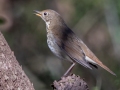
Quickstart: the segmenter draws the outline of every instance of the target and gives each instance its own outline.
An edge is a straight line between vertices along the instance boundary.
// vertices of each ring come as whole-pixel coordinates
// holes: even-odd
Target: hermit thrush
[[[100,61],[92,52],[84,43],[81,39],[77,37],[73,31],[65,24],[65,22],[60,15],[56,11],[48,9],[48,10],[39,11],[35,11],[35,13],[36,15],[41,17],[45,22],[46,23],[47,35],[47,42],[50,49],[54,54],[60,58],[66,60],[64,59],[68,60],[73,63],[64,75],[68,75],[68,72],[69,74],[71,70],[74,66],[76,62],[87,68],[92,69],[91,65],[92,66],[96,68],[97,68],[98,64],[100,66],[112,74],[115,75],[115,73],[113,72]]]

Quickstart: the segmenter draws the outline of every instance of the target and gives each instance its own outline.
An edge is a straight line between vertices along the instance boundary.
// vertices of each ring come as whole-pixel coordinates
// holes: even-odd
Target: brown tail
[[[117,76],[116,75],[116,74],[108,68],[108,67],[101,63],[101,64],[98,65],[100,66],[106,70],[113,75]]]

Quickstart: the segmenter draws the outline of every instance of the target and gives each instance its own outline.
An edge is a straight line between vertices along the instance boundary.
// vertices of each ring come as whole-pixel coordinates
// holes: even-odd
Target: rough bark
[[[15,57],[13,52],[11,50],[3,36],[1,32],[0,33],[0,90],[34,90],[32,83],[31,83],[26,75],[17,61]]]
[[[77,76],[74,74],[71,75],[66,77],[62,77],[61,80],[57,81],[59,82],[55,81],[54,81],[52,86],[54,90],[89,90],[87,83],[82,79],[78,76]]]

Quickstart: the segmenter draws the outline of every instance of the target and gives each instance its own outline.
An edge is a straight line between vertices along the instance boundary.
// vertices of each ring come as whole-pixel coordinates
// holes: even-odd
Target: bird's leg
[[[63,77],[68,76],[66,75],[70,75],[69,74],[75,65],[74,61],[71,66],[69,68],[65,73]]]

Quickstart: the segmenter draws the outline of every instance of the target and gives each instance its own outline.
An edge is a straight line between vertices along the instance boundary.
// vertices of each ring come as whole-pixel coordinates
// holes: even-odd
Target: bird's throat
[[[46,25],[47,29],[50,29],[50,23],[52,22],[49,21],[45,23],[47,24]]]

